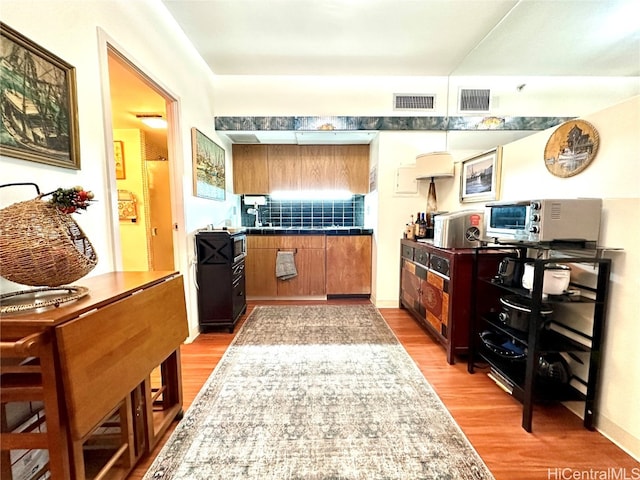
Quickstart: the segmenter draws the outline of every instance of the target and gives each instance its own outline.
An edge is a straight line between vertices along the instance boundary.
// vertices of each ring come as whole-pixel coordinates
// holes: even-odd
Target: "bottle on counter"
[[[420,212],[418,212],[416,216],[416,220],[414,226],[414,239],[422,238],[420,236]]]
[[[426,220],[425,213],[422,213],[421,216],[419,223],[419,234],[420,238],[426,238],[427,234],[427,224]]]

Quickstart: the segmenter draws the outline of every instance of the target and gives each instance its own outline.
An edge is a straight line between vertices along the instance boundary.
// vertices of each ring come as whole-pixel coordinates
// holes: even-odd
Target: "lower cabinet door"
[[[275,297],[278,293],[278,287],[275,272],[277,249],[273,248],[249,249],[245,260],[245,269],[246,295],[250,297]]]
[[[277,292],[278,296],[313,296],[324,295],[326,290],[325,283],[325,249],[297,249],[294,254],[294,258],[298,275],[292,279],[284,280],[277,280]]]
[[[327,286],[327,295],[366,294],[371,294],[371,236],[357,235],[355,236],[327,236],[326,242]]]

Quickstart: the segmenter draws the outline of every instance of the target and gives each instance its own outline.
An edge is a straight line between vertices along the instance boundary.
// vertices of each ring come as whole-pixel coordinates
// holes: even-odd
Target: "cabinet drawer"
[[[284,249],[297,249],[314,248],[325,249],[325,235],[247,235],[247,249],[263,249],[267,248]]]
[[[415,250],[414,257],[414,261],[426,267],[429,265],[429,253],[425,250],[417,248]]]
[[[432,254],[430,260],[429,265],[431,269],[445,276],[449,277],[450,273],[450,264],[448,259]]]
[[[414,258],[414,248],[410,246],[402,244],[402,257],[411,260],[415,259]]]

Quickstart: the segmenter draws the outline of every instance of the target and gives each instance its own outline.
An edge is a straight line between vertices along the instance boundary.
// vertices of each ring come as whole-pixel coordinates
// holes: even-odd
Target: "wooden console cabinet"
[[[13,398],[23,401],[44,401],[44,415],[47,425],[53,426],[58,438],[17,433],[3,428],[1,435],[3,462],[8,458],[8,451],[15,449],[44,448],[49,450],[49,470],[53,479],[124,478],[142,456],[149,452],[182,409],[182,396],[179,347],[188,334],[183,282],[182,276],[174,272],[114,272],[80,280],[77,284],[89,288],[89,294],[77,301],[63,304],[59,307],[0,316],[0,332],[2,343],[2,385],[3,419],[5,402]],[[20,362],[7,367],[6,358],[39,359],[33,366]],[[41,375],[33,375],[34,369],[41,369]]]
[[[455,356],[468,353],[471,317],[472,313],[472,290],[474,249],[442,249],[427,243],[401,240],[400,307],[408,309],[419,323],[443,345],[446,351],[446,359],[449,364],[455,363]],[[496,273],[498,259],[488,267]]]

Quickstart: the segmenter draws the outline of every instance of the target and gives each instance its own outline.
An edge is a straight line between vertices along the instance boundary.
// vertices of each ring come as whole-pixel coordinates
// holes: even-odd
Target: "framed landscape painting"
[[[0,147],[2,154],[11,157],[72,169],[80,169],[79,140],[77,108],[75,68],[4,24],[0,22],[0,96],[3,105],[2,124],[0,131]]]
[[[497,200],[499,196],[501,164],[502,147],[496,147],[496,148],[464,160],[461,165],[460,201],[464,203]]]
[[[193,171],[194,195],[198,197],[206,198],[216,200],[225,200],[225,151],[196,128],[192,128]]]

